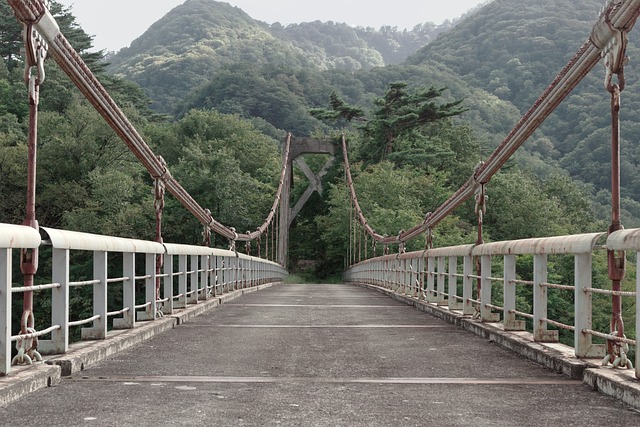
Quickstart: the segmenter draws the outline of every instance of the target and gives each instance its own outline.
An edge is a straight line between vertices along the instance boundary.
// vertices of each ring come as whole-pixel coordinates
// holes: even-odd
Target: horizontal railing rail
[[[12,363],[12,344],[16,343],[16,351],[22,354],[28,349],[41,354],[63,354],[70,350],[73,328],[82,326],[79,336],[80,340],[103,340],[108,338],[110,329],[131,329],[141,322],[154,320],[227,292],[282,281],[288,272],[277,263],[231,251],[198,246],[171,244],[82,233],[41,227],[40,233],[31,227],[0,224],[0,376],[9,374]],[[12,318],[13,299],[22,295],[28,289],[13,284],[20,269],[13,263],[13,252],[17,250],[40,248],[41,257],[50,252],[50,269],[43,269],[36,278],[49,282],[28,288],[40,298],[47,299],[51,309],[51,323],[25,334],[12,334],[20,327],[20,321]],[[80,313],[70,305],[70,294],[80,292],[82,288],[91,288],[82,296],[91,307],[81,319]],[[163,257],[162,273],[157,273],[156,262],[158,255]],[[156,293],[157,280],[161,281],[162,293]],[[79,262],[71,259],[80,253]],[[48,274],[50,270],[51,277],[40,277]]]
[[[635,291],[615,291],[593,287],[594,254],[608,250],[621,251],[636,251],[637,266],[640,262],[640,229],[617,231],[608,235],[600,233],[540,238],[441,248],[372,258],[354,265],[345,272],[345,282],[368,284],[388,289],[485,322],[502,322],[505,331],[521,331],[526,329],[526,321],[530,323],[533,340],[539,342],[558,342],[560,328],[574,333],[573,345],[576,358],[601,357],[607,356],[607,345],[619,346],[618,359],[609,361],[615,367],[634,366],[626,357],[629,345],[635,346],[640,336],[640,303],[637,292],[640,282],[636,271]],[[635,337],[629,338],[612,333],[595,331],[592,324],[593,314],[593,295],[617,295],[631,299],[635,304]],[[548,296],[551,288],[558,292],[572,292],[573,324],[549,318]],[[573,283],[552,283],[549,272],[549,256],[573,257]],[[517,287],[529,288],[531,311],[524,311],[517,307]],[[517,273],[517,259],[522,256],[532,257],[530,271]],[[640,352],[635,351],[635,376],[640,378]],[[606,340],[608,344],[594,344],[593,337]],[[492,298],[497,286],[502,302]],[[533,280],[524,280],[518,274],[531,276]],[[496,273],[501,267],[503,276]]]

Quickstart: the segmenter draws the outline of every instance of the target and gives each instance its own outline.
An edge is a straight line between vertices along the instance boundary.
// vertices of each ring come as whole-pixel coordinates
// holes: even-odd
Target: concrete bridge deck
[[[491,342],[374,291],[349,285],[279,285],[244,295],[62,380],[59,385],[31,393],[0,409],[0,425],[14,425],[24,422],[35,425],[195,425],[383,426],[504,425],[515,426],[640,424],[640,413],[576,380],[557,374]]]

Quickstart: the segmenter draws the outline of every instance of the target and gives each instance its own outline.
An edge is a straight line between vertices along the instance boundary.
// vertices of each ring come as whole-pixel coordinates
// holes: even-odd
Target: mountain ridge
[[[276,24],[270,25],[252,18],[238,7],[212,0],[189,0],[175,8],[154,24],[128,47],[110,57],[109,72],[133,81],[144,88],[154,102],[153,107],[161,112],[171,113],[167,106],[173,105],[187,93],[206,82],[206,75],[226,65],[244,62],[256,65],[263,64],[313,68],[319,70],[339,69],[352,70],[368,69],[402,61],[418,48],[452,25],[448,23],[438,26],[427,23],[416,27],[411,31],[399,31],[393,27],[384,27],[379,31],[368,28],[353,28],[343,24],[317,21],[286,26]]]

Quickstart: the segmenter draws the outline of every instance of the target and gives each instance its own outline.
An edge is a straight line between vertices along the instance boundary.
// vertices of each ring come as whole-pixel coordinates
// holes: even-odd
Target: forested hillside
[[[247,67],[268,65],[274,67],[282,66],[312,70],[352,70],[368,69],[402,61],[452,25],[448,23],[439,26],[426,23],[408,31],[386,26],[378,30],[371,28],[352,28],[344,24],[315,22],[284,26],[277,24],[270,25],[255,20],[240,9],[223,2],[211,0],[187,0],[153,25],[128,48],[123,49],[111,58],[110,70],[115,74],[138,83],[154,102],[154,108],[165,113],[173,113],[172,107],[200,85],[216,74],[220,67],[243,64]]]
[[[529,1],[495,0],[410,58],[408,62],[415,65],[427,65],[441,63],[470,85],[481,88],[518,108],[521,114],[525,112],[587,38],[604,4],[602,0],[533,0]],[[599,205],[598,212],[607,213],[606,207],[610,198],[610,151],[608,145],[610,119],[609,110],[609,95],[604,88],[604,69],[599,65],[585,80],[574,93],[551,117],[526,147],[532,154],[530,166],[537,169],[536,159],[545,163],[559,165],[577,179],[587,184]],[[637,38],[631,36],[629,51],[631,61],[627,68],[627,89],[623,92],[622,127],[624,144],[622,149],[623,217],[628,226],[640,226],[640,166],[637,161],[640,143],[638,115],[632,113],[640,103],[638,88],[639,52]]]

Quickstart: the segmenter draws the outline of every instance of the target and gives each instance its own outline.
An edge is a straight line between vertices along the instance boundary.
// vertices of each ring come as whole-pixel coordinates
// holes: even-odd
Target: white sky
[[[255,19],[269,23],[279,22],[285,24],[315,21],[315,20],[341,22],[354,26],[370,26],[376,28],[387,25],[410,29],[417,24],[426,22],[441,23],[445,20],[458,17],[468,10],[488,0],[297,0],[227,0],[226,2],[243,10]],[[175,7],[181,4],[186,0],[57,0],[63,4],[72,7],[72,11],[85,32],[94,36],[94,48],[114,51],[129,46],[132,41],[141,35],[154,23]]]

